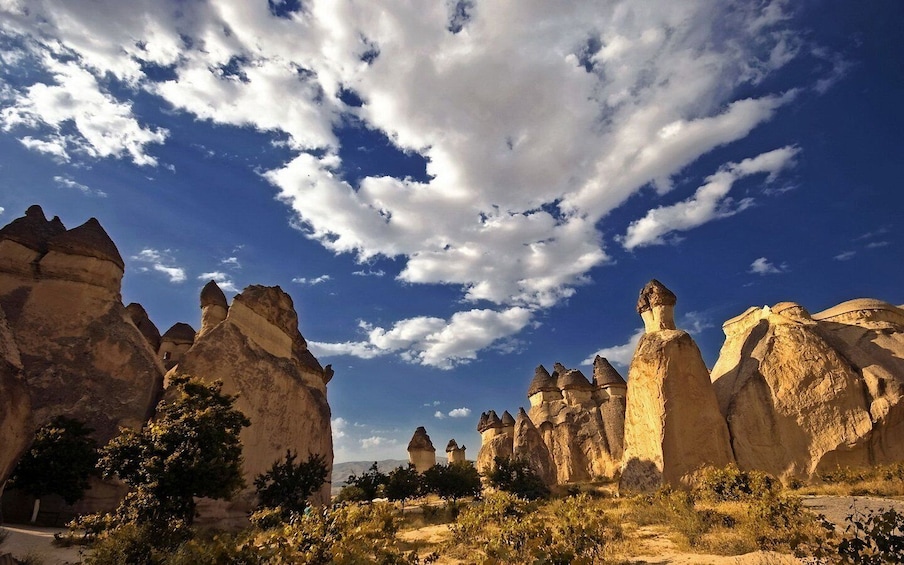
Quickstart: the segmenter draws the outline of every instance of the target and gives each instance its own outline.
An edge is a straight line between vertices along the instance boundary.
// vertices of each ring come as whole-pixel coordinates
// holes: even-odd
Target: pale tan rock
[[[555,484],[557,476],[555,465],[543,438],[523,408],[520,408],[515,425],[513,444],[513,456],[526,460],[533,471],[548,485]]]
[[[738,465],[743,469],[759,469],[781,477],[809,478],[821,470],[842,466],[855,466],[869,464],[869,443],[872,427],[869,405],[862,377],[832,342],[840,342],[839,336],[829,336],[804,308],[794,303],[783,302],[771,307],[753,308],[725,323],[726,340],[711,375],[722,413],[726,416]]]
[[[94,436],[101,446],[118,433],[120,427],[140,428],[150,415],[161,391],[163,368],[120,300],[122,261],[115,246],[96,220],[90,220],[80,227],[66,231],[59,219],[47,221],[39,207],[31,207],[26,214],[0,231],[0,306],[5,310],[8,324],[19,350],[32,407],[35,427],[39,427],[59,414],[80,420],[95,429]],[[108,509],[114,506],[122,492],[114,488],[108,493],[95,488],[73,511],[89,511]],[[23,249],[34,252],[28,265],[15,264],[15,260],[26,258]]]
[[[221,322],[225,320],[228,312],[228,304],[225,295],[214,280],[210,280],[203,288],[200,296],[201,314],[201,327],[196,336],[198,338]]]
[[[157,327],[149,317],[145,309],[141,304],[134,302],[125,307],[132,321],[141,334],[143,335],[154,352],[159,351],[161,336]]]
[[[459,446],[455,440],[456,439],[451,439],[446,448],[447,457],[447,461],[449,464],[466,461],[466,445]]]
[[[409,463],[413,465],[418,472],[422,473],[436,465],[436,450],[429,436],[426,431],[425,427],[421,426],[416,429],[408,445],[407,449],[409,456]]]
[[[495,458],[498,457],[505,459],[511,458],[513,451],[513,437],[503,432],[501,427],[497,428],[491,428],[497,433],[482,434],[482,444],[477,456],[476,465],[478,472],[485,475],[491,471],[494,467]]]
[[[241,436],[244,457],[243,472],[248,486],[232,502],[204,501],[199,507],[203,520],[223,522],[229,520],[241,521],[255,504],[253,482],[256,476],[265,471],[289,449],[298,453],[300,460],[306,460],[309,454],[323,455],[331,471],[333,458],[329,403],[326,396],[326,382],[333,372],[322,367],[310,353],[298,328],[297,316],[291,298],[278,287],[251,286],[235,297],[225,319],[199,337],[167,376],[178,374],[191,375],[208,382],[222,380],[226,393],[239,395],[236,405],[251,421],[251,426],[243,430]],[[316,503],[329,502],[329,483],[311,500]]]
[[[191,348],[195,341],[196,332],[189,324],[182,322],[177,322],[166,331],[160,338],[160,346],[157,353],[158,357],[167,371],[171,370],[180,362],[183,357]]]
[[[3,491],[3,485],[12,472],[19,458],[29,447],[35,430],[32,416],[31,403],[23,374],[23,369],[17,345],[7,324],[5,315],[0,308],[0,446],[0,495]]]
[[[707,465],[721,467],[734,461],[725,420],[720,412],[715,393],[698,347],[688,333],[674,328],[673,308],[677,300],[674,294],[654,278],[641,292],[637,309],[644,319],[646,332],[638,343],[629,371],[625,425],[625,447],[619,489],[626,491],[650,491],[662,485],[683,486],[696,470]]]

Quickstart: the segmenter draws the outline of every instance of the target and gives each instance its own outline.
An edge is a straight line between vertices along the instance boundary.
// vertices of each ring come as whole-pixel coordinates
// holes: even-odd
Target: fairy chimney
[[[663,330],[675,330],[674,307],[677,301],[676,295],[655,278],[645,285],[640,293],[637,305],[637,311],[640,315],[644,323],[646,333],[650,333]]]
[[[448,462],[449,464],[466,461],[465,451],[466,447],[463,445],[459,447],[455,439],[451,439],[447,445],[446,450]]]
[[[425,427],[422,426],[417,428],[408,445],[409,462],[414,465],[416,470],[421,473],[436,465],[436,450],[429,436],[426,431]]]
[[[194,329],[189,325],[181,322],[177,322],[166,331],[160,338],[160,346],[158,355],[167,371],[177,365],[183,356],[192,346],[194,342],[196,333]]]
[[[226,319],[228,311],[228,304],[225,295],[214,280],[210,280],[203,288],[200,295],[201,317],[201,327],[197,334],[196,339],[199,338],[222,321]]]

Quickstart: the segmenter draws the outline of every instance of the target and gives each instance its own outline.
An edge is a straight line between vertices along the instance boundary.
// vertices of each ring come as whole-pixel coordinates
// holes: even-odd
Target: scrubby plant
[[[346,481],[346,485],[340,492],[339,496],[341,501],[371,501],[381,496],[387,482],[387,475],[379,471],[378,465],[375,461],[369,469],[360,475],[350,474]]]
[[[398,501],[402,503],[403,510],[406,500],[417,497],[423,489],[423,478],[411,463],[406,467],[399,466],[388,474],[384,490],[385,496],[391,501]]]
[[[255,478],[254,483],[258,497],[259,508],[267,507],[272,508],[279,507],[286,520],[293,514],[304,511],[309,497],[318,491],[327,480],[328,470],[325,459],[322,455],[310,454],[305,462],[296,463],[297,454],[287,450],[285,458],[274,462],[270,469]]]
[[[476,497],[480,495],[481,489],[480,475],[472,463],[468,461],[452,462],[447,465],[435,465],[423,473],[424,487],[426,492],[433,493],[451,504],[462,498],[470,496]]]
[[[496,456],[491,469],[487,472],[486,477],[489,485],[499,490],[509,492],[523,498],[531,500],[549,497],[550,490],[526,459],[515,457],[509,458]]]
[[[775,496],[782,488],[781,482],[769,474],[759,471],[741,471],[734,463],[721,468],[711,467],[704,468],[696,474],[694,482],[694,492],[702,499],[714,502],[746,501],[757,500],[767,496]]]
[[[883,509],[873,512],[865,513],[852,508],[852,513],[847,516],[845,529],[840,536],[830,538],[820,545],[822,557],[844,564],[882,565],[904,563],[904,514],[892,509]],[[825,528],[831,532],[835,529],[833,525],[825,523]]]

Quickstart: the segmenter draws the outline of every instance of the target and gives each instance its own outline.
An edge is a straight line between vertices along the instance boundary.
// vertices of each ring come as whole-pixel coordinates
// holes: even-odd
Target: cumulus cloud
[[[776,265],[771,262],[765,257],[760,257],[752,262],[748,272],[752,274],[762,275],[777,274],[787,272],[788,268],[787,264],[783,263],[780,265]]]
[[[455,313],[448,319],[433,317],[418,317],[401,320],[388,329],[362,324],[362,329],[366,331],[366,340],[341,343],[310,342],[309,345],[318,357],[344,354],[367,358],[371,358],[398,352],[403,359],[410,362],[445,369],[466,363],[476,358],[477,352],[491,345],[496,341],[519,332],[530,322],[532,314],[526,308],[515,307],[501,311],[487,309],[477,309]]]
[[[705,314],[697,311],[690,311],[683,315],[681,319],[678,323],[678,327],[685,330],[691,334],[696,335],[702,332],[703,330],[715,327],[715,323]]]
[[[644,334],[644,328],[638,328],[630,337],[626,343],[601,349],[590,355],[582,361],[581,365],[592,365],[595,358],[598,355],[605,358],[613,364],[623,368],[629,366],[632,359],[638,343]]]
[[[201,281],[208,281],[212,280],[225,292],[238,292],[239,290],[236,286],[230,275],[221,271],[204,272],[196,278]]]
[[[230,268],[236,269],[240,269],[241,265],[239,260],[236,256],[231,256],[221,260],[220,263]]]
[[[774,179],[779,172],[793,164],[795,155],[799,152],[797,148],[788,146],[765,153],[738,163],[730,163],[724,166],[716,173],[708,177],[705,184],[697,189],[693,197],[672,205],[659,207],[649,211],[646,216],[631,223],[621,241],[624,247],[629,250],[640,247],[665,243],[664,236],[677,231],[685,231],[699,226],[712,220],[728,217],[743,210],[752,204],[752,199],[733,200],[728,195],[734,183],[743,178],[755,174],[768,174],[768,179]]]
[[[446,417],[446,415],[441,411],[437,410],[434,414],[434,417],[438,419],[445,419]]]
[[[360,444],[361,448],[366,449],[391,445],[398,445],[398,440],[375,435],[370,437],[361,439]]]
[[[175,261],[171,255],[169,249],[161,251],[151,248],[146,248],[141,250],[138,254],[131,257],[131,260],[144,264],[137,269],[142,272],[153,271],[162,273],[167,276],[171,283],[180,283],[185,281],[187,277],[184,269],[175,265]]]
[[[852,259],[856,255],[856,251],[845,251],[838,254],[834,256],[834,259],[840,261],[846,261]]]
[[[451,410],[448,414],[449,417],[454,418],[461,418],[468,417],[471,413],[471,409],[464,407]]]
[[[93,189],[83,184],[79,183],[68,177],[64,176],[54,176],[53,180],[61,187],[78,190],[83,194],[87,196],[106,197],[107,195],[104,191]]]
[[[167,139],[168,131],[141,123],[125,93],[141,92],[197,119],[270,133],[293,154],[284,164],[263,172],[306,235],[336,253],[351,253],[361,264],[382,256],[401,261],[400,283],[453,285],[461,290],[461,311],[440,318],[427,313],[368,330],[364,340],[319,345],[321,352],[366,357],[395,354],[415,363],[446,368],[472,359],[522,330],[537,312],[570,297],[594,268],[609,261],[602,232],[607,216],[644,187],[655,186],[655,198],[666,198],[675,176],[706,153],[744,137],[801,92],[828,86],[802,84],[789,92],[768,92],[766,78],[798,57],[833,61],[832,55],[805,48],[782,0],[672,2],[593,1],[570,3],[473,3],[464,16],[455,3],[354,2],[350,0],[311,0],[289,18],[276,17],[266,2],[227,1],[186,3],[170,0],[73,2],[34,0],[6,5],[0,32],[18,38],[50,78],[18,89],[2,110],[2,127],[27,129],[21,143],[63,161],[78,155],[128,158],[140,166],[157,164],[147,149]],[[670,235],[737,212],[752,202],[728,196],[733,182],[752,173],[777,174],[782,164],[767,165],[765,155],[721,167],[688,201],[656,207],[633,224],[619,242],[629,250],[664,241]],[[350,122],[383,135],[393,148],[424,159],[427,173],[420,179],[373,174],[351,184],[345,177],[336,127]],[[843,74],[835,64],[823,79],[830,82]],[[360,270],[357,276],[382,276],[384,271]],[[348,92],[362,102],[350,106]]]
[[[296,277],[292,279],[292,283],[303,284],[311,286],[320,284],[331,280],[331,277],[328,275],[322,275],[317,277],[313,278]]]
[[[376,270],[361,270],[352,272],[352,275],[357,276],[366,277],[370,276],[377,277],[383,277],[386,273],[381,269]]]
[[[331,419],[331,424],[332,436],[334,440],[339,439],[346,437],[346,432],[348,425],[348,421],[341,417]]]

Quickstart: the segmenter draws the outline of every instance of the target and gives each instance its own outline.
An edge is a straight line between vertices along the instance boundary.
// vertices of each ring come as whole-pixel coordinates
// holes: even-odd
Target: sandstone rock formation
[[[645,324],[646,332],[638,344],[629,371],[625,429],[625,450],[619,489],[630,491],[652,490],[664,484],[679,486],[696,470],[705,465],[723,466],[733,461],[726,422],[720,412],[709,374],[698,348],[688,333],[675,329],[674,318],[675,295],[654,279],[641,292],[637,309]]]
[[[326,396],[326,385],[333,374],[331,367],[322,367],[309,350],[298,328],[298,320],[291,297],[279,287],[248,286],[236,297],[221,321],[207,309],[197,340],[190,327],[180,329],[176,337],[187,339],[191,335],[193,342],[166,376],[189,375],[209,381],[221,380],[226,393],[239,395],[236,405],[251,421],[251,426],[243,430],[241,436],[244,459],[243,469],[247,487],[232,502],[206,501],[199,505],[200,515],[208,520],[241,519],[254,505],[253,479],[266,470],[289,449],[298,453],[301,461],[311,454],[323,455],[331,471],[333,455],[329,407]],[[208,284],[203,292],[202,309],[210,308],[209,296],[217,295],[215,302],[221,306],[217,293]],[[330,486],[326,483],[313,499],[315,503],[328,503]]]
[[[158,356],[166,369],[168,371],[178,364],[187,351],[193,346],[195,340],[196,334],[195,330],[189,324],[181,322],[177,322],[166,331],[160,338],[160,346],[158,352]]]
[[[415,431],[408,445],[407,449],[409,456],[409,461],[419,473],[423,473],[427,470],[436,465],[436,450],[429,436],[426,431],[425,427],[420,426]]]
[[[481,444],[476,463],[476,467],[480,473],[485,474],[493,469],[494,461],[496,457],[510,458],[513,453],[513,441],[514,425],[511,426],[511,433],[508,433],[502,421],[494,410],[482,414],[478,427],[478,431],[481,436]]]
[[[446,449],[447,457],[448,464],[466,461],[466,447],[463,445],[459,447],[455,439],[451,439],[447,445]]]
[[[126,309],[131,318],[133,323],[145,338],[154,352],[159,351],[161,336],[157,327],[150,319],[146,311],[142,305],[137,303],[130,303]]]
[[[526,460],[533,471],[548,485],[555,484],[557,476],[557,471],[551,455],[540,433],[523,408],[519,408],[519,412],[515,424],[513,443],[513,456]]]
[[[39,206],[31,206],[25,214],[0,230],[0,306],[5,312],[9,329],[17,345],[33,411],[34,426],[38,427],[58,415],[65,415],[82,421],[94,429],[94,437],[101,445],[117,434],[119,427],[140,427],[149,417],[161,390],[163,370],[147,340],[121,302],[120,290],[124,267],[118,250],[100,224],[94,218],[68,231],[58,217],[48,221]],[[81,510],[108,508],[115,503],[118,493],[93,489],[76,509]]]
[[[727,338],[712,373],[713,383],[731,432],[734,451],[740,467],[760,469],[782,477],[809,478],[820,471],[842,466],[859,466],[897,461],[904,459],[904,403],[904,310],[878,300],[860,299],[844,303],[812,316],[800,305],[786,301],[772,307],[752,308],[722,325]]]
[[[7,324],[5,315],[0,308],[0,447],[0,494],[2,494],[4,484],[12,472],[18,459],[31,443],[34,432],[30,399],[23,375],[22,365],[17,345]]]

